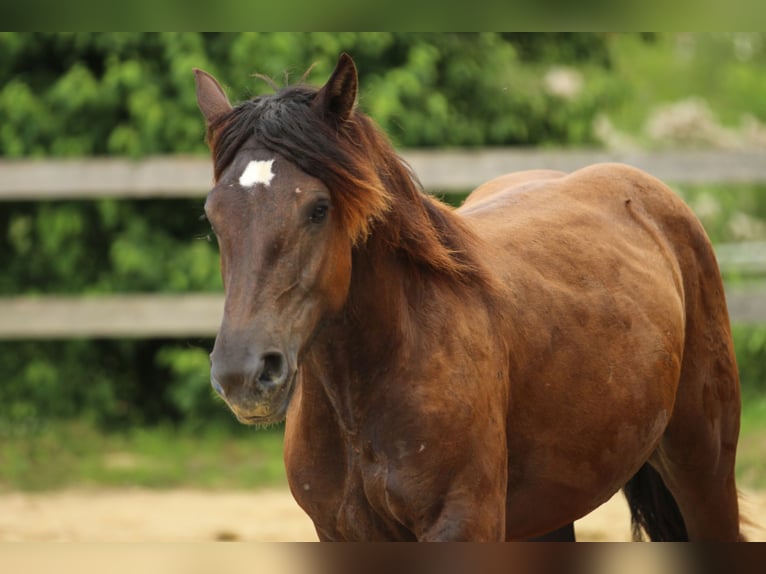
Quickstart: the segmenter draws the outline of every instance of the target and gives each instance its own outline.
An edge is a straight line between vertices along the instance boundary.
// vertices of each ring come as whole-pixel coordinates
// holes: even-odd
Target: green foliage
[[[159,153],[204,151],[203,128],[197,111],[191,73],[193,67],[208,69],[231,86],[230,95],[236,101],[271,89],[263,82],[252,78],[254,72],[267,73],[280,81],[285,73],[295,82],[313,62],[318,63],[310,78],[317,83],[327,77],[340,51],[349,51],[357,60],[363,92],[362,105],[404,146],[569,143],[592,143],[592,120],[597,111],[619,102],[620,88],[610,78],[607,36],[598,34],[540,35],[518,34],[284,33],[202,34],[198,33],[126,34],[94,33],[52,34],[7,33],[0,35],[0,53],[5,55],[0,71],[0,155],[11,156],[114,154],[136,156]],[[548,94],[540,80],[548,66],[583,62],[588,69],[584,90],[570,101]],[[578,123],[575,129],[567,129],[565,123]]]
[[[5,232],[0,238],[0,264],[5,271],[0,276],[0,294],[51,292],[58,293],[93,293],[149,291],[162,292],[213,291],[221,289],[217,249],[208,224],[202,218],[202,206],[200,200],[124,200],[102,199],[93,201],[51,202],[17,202],[4,204],[0,210],[0,226]]]
[[[11,54],[0,69],[0,133],[0,155],[11,156],[114,154],[137,156],[155,153],[203,151],[202,127],[197,117],[194,89],[190,89],[191,67],[207,65],[203,38],[197,34],[112,34],[98,33],[42,34],[5,33],[0,36],[0,50]]]
[[[169,377],[174,383],[168,390],[168,397],[171,404],[184,420],[186,425],[195,428],[203,428],[215,421],[219,425],[231,427],[238,424],[228,409],[212,389],[210,383],[208,350],[204,348],[185,348],[167,345],[158,350],[156,363],[170,373]]]
[[[688,51],[688,36],[591,34],[431,34],[351,33],[157,33],[0,33],[0,158],[101,155],[140,156],[170,153],[205,153],[203,123],[196,105],[192,67],[207,69],[223,82],[233,103],[273,89],[252,74],[268,74],[279,83],[297,83],[313,62],[308,81],[317,85],[327,78],[341,50],[354,56],[360,71],[360,104],[400,146],[595,145],[594,118],[605,113],[623,129],[639,131],[652,104],[681,98],[688,89],[711,95],[711,107],[724,121],[737,122],[744,111],[766,120],[766,46],[762,35],[709,35],[694,38],[692,53]],[[2,203],[0,212],[0,297],[14,294],[221,291],[217,252],[199,200],[99,200],[90,201]],[[37,429],[60,419],[80,418],[109,428],[164,422],[231,429],[237,423],[209,388],[207,354],[213,341],[74,341],[5,342],[0,350],[0,427]],[[754,188],[742,194],[716,188],[681,190],[693,205],[711,208],[702,219],[716,241],[738,238],[731,224],[741,212],[766,222],[765,194]],[[736,331],[741,371],[762,380],[763,347],[757,334]]]
[[[239,425],[223,403],[215,398],[209,383],[209,365],[207,355],[212,345],[212,340],[196,340],[185,346],[166,340],[145,339],[141,340],[116,340],[30,341],[4,343],[0,359],[0,371],[4,376],[0,391],[0,433],[10,428],[35,430],[57,421],[72,419],[89,422],[103,428],[121,428],[137,425],[166,423],[181,424],[188,428],[206,426],[231,429]]]
[[[766,240],[766,187],[759,185],[697,185],[693,186],[681,186],[675,189],[693,210],[702,223],[713,244],[753,240],[760,241]]]
[[[596,112],[620,100],[620,89],[600,62],[587,64],[580,71],[586,79],[569,98],[551,92],[543,82],[551,62],[521,61],[510,38],[493,34],[474,35],[432,35],[427,42],[413,45],[403,52],[403,65],[361,80],[365,89],[362,105],[400,145],[407,146],[461,146],[564,143],[573,144],[593,143],[592,125]],[[603,45],[602,37],[592,36],[596,41]]]
[[[658,105],[693,98],[703,98],[717,118],[726,125],[738,127],[748,116],[766,122],[766,36],[762,33],[717,33],[713,34],[667,34],[653,36],[649,49],[640,36],[627,35],[610,44],[610,56],[613,69],[621,84],[629,88],[628,94],[617,106],[605,111],[620,129],[631,134],[640,134],[651,108]]]

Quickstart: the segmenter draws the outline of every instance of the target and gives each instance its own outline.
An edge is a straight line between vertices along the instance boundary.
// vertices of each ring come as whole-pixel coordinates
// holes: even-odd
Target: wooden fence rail
[[[149,294],[93,296],[47,296],[43,297],[23,296],[0,298],[0,339],[117,338],[207,337],[215,335],[220,324],[223,310],[223,296],[219,294]]]
[[[665,181],[681,184],[720,183],[766,183],[766,158],[764,152],[701,150],[650,152],[616,152],[592,150],[550,150],[507,148],[468,150],[403,150],[402,155],[411,165],[427,190],[446,193],[465,191],[503,173],[535,168],[556,169],[569,172],[597,162],[616,161],[639,167]],[[131,198],[204,196],[210,188],[212,173],[210,160],[203,156],[166,156],[137,160],[106,158],[74,160],[0,160],[0,200],[89,199],[104,197]]]
[[[444,193],[465,191],[502,173],[533,168],[545,168],[569,171],[602,161],[620,161],[643,169],[665,181],[678,184],[723,183],[766,183],[766,161],[763,152],[725,151],[612,152],[580,150],[513,149],[411,150],[402,152],[428,191]],[[209,337],[217,333],[224,302],[220,294],[154,294],[61,297],[57,296],[16,296],[0,298],[0,339],[30,339],[112,337]],[[96,199],[101,197],[139,198],[203,197],[209,189],[212,179],[210,160],[204,156],[182,157],[172,156],[136,160],[116,159],[0,161],[0,201]],[[766,276],[766,242],[722,246],[718,248],[719,261],[724,272],[746,275]],[[727,285],[727,297],[732,322],[766,323],[766,289],[762,284],[748,288]]]
[[[0,298],[0,339],[134,338],[190,338],[215,336],[221,321],[223,306],[223,296],[218,294],[179,294],[173,295],[114,295],[99,297],[75,296],[71,297],[51,296],[40,298],[25,296]],[[766,323],[766,292],[729,288],[726,293],[732,323]]]

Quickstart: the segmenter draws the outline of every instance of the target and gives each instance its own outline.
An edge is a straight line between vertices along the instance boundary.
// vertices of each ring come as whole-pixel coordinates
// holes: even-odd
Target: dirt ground
[[[0,494],[0,542],[11,541],[39,542],[58,541],[102,542],[195,542],[219,540],[260,541],[314,541],[316,536],[311,522],[293,500],[288,490],[284,488],[247,492],[209,492],[190,490],[159,491],[138,489],[116,490],[75,490],[47,493],[25,493],[17,492]],[[618,494],[600,508],[576,523],[577,539],[591,541],[626,541],[630,539],[629,513],[622,495]],[[754,523],[766,526],[766,492],[750,492],[745,495],[743,510]],[[750,540],[766,541],[766,529],[750,527],[745,530]]]

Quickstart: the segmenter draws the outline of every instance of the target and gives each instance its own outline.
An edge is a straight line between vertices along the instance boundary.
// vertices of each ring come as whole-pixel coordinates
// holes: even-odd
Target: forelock
[[[376,162],[369,156],[375,149],[366,149],[362,143],[365,139],[368,148],[380,143],[380,137],[364,132],[375,129],[369,120],[356,112],[344,125],[337,126],[327,122],[311,106],[318,89],[308,86],[288,86],[273,94],[261,96],[241,103],[209,126],[208,139],[213,155],[214,171],[216,181],[247,141],[279,154],[308,174],[324,182],[333,194],[336,206],[353,241],[365,236],[369,232],[371,221],[381,218],[388,206],[387,193],[375,167]]]

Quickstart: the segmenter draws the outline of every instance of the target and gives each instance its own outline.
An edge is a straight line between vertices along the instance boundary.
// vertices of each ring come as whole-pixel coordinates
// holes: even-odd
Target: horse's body
[[[734,540],[740,536],[734,462],[739,426],[739,386],[722,283],[710,242],[691,211],[663,183],[631,167],[613,164],[593,166],[570,174],[541,170],[503,176],[479,187],[456,212],[419,192],[407,172],[375,135],[353,137],[355,149],[379,143],[366,159],[386,194],[375,198],[376,185],[365,191],[360,167],[347,191],[302,154],[288,136],[246,135],[234,146],[232,112],[218,85],[209,76],[198,73],[198,96],[210,126],[218,181],[205,207],[219,237],[227,298],[224,319],[213,355],[213,384],[243,422],[272,422],[286,411],[285,460],[291,491],[314,522],[321,540],[506,540],[538,536],[573,523],[625,486],[634,519],[655,539]],[[345,56],[325,87],[304,97],[339,141],[350,120],[368,125],[353,108],[357,72]],[[272,169],[244,197],[246,165]],[[296,213],[310,213],[311,225],[291,232]],[[324,200],[331,206],[329,222],[314,216]],[[342,204],[356,192],[358,204]]]

